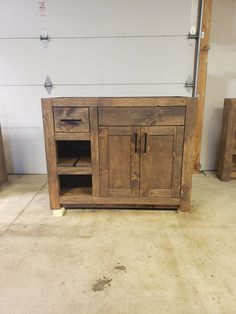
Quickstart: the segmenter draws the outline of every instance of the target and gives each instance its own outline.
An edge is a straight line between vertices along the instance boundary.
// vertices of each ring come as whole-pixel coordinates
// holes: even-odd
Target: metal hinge
[[[187,79],[187,81],[185,83],[185,87],[188,91],[189,92],[194,88],[195,88],[196,85],[194,81],[190,75]]]
[[[49,41],[49,37],[47,32],[44,28],[40,35],[40,39],[44,48],[46,49],[48,47]]]
[[[51,80],[49,76],[47,76],[45,80],[44,86],[48,93],[49,94],[51,94],[52,89],[53,85]]]

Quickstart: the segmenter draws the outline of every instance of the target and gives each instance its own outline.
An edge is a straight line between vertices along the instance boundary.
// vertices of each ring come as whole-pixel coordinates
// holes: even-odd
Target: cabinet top
[[[57,97],[53,98],[43,98],[41,103],[46,103],[53,106],[77,106],[81,107],[82,106],[89,107],[100,106],[98,107],[107,106],[126,106],[124,107],[132,106],[130,107],[137,106],[185,106],[190,105],[197,104],[198,98],[190,97]]]

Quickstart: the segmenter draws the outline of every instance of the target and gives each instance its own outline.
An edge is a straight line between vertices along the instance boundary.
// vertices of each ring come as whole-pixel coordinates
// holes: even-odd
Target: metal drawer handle
[[[61,122],[66,122],[79,123],[83,120],[81,119],[60,119]]]

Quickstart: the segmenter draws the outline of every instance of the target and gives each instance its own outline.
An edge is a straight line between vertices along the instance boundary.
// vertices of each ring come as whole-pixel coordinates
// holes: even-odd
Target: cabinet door
[[[139,196],[139,153],[140,131],[140,127],[101,127],[99,130],[99,143],[100,165],[100,196]]]
[[[181,176],[182,160],[184,127],[180,126],[150,126],[150,127],[141,127],[141,162],[140,166],[141,170],[140,187],[140,196],[157,197],[179,197],[180,195]]]

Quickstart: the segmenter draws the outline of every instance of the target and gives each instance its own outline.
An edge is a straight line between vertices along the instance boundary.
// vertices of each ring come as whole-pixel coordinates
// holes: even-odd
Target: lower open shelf
[[[61,175],[59,176],[60,190],[60,195],[63,196],[79,195],[80,196],[92,196],[92,176],[90,175],[69,175],[65,174],[67,175]]]

